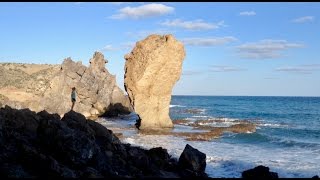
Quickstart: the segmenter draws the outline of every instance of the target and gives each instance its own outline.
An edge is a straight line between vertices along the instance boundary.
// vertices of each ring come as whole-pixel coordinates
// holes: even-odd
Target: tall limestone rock
[[[185,55],[184,45],[178,41],[171,35],[166,35],[162,36],[158,35],[150,35],[145,39],[136,43],[136,45],[130,54],[125,55],[126,62],[125,65],[125,77],[124,81],[125,85],[125,89],[127,92],[132,106],[140,118],[140,122],[139,129],[172,128],[173,124],[169,116],[169,107],[171,99],[171,95],[174,84],[179,80],[182,69],[182,65]]]

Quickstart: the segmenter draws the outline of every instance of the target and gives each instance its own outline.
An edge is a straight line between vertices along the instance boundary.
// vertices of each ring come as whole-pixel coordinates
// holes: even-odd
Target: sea
[[[227,127],[231,125],[243,122],[249,122],[255,124],[257,131],[240,133],[224,132],[220,137],[207,141],[193,141],[187,140],[183,137],[168,135],[148,135],[142,134],[133,126],[137,117],[135,113],[117,118],[99,118],[97,121],[108,128],[117,133],[122,133],[120,140],[124,143],[129,143],[133,146],[138,146],[147,149],[158,147],[164,147],[172,157],[179,158],[187,143],[188,144],[206,154],[206,168],[205,172],[211,177],[216,178],[240,178],[242,172],[260,165],[269,167],[271,172],[277,172],[280,178],[310,178],[316,175],[320,175],[320,97],[298,97],[244,96],[172,96],[169,115],[173,121],[180,120],[185,120],[191,123],[175,125],[172,131],[179,132],[195,132],[197,131],[189,124],[198,120],[203,120],[209,122],[202,124],[217,127]],[[220,120],[218,121],[208,121],[210,120]]]

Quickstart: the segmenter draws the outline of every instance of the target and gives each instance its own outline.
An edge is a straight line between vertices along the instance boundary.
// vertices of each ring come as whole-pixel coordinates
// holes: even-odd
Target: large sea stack
[[[136,43],[136,45],[130,54],[125,55],[126,62],[125,65],[125,79],[124,77],[125,89],[128,94],[132,106],[140,118],[140,122],[138,124],[139,129],[171,128],[174,126],[169,116],[169,106],[171,99],[171,95],[174,84],[179,80],[182,69],[182,65],[185,55],[184,45],[178,41],[171,35],[150,35],[145,39]]]

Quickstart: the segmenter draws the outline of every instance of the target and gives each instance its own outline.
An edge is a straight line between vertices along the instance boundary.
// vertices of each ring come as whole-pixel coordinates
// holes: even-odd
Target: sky
[[[130,53],[136,42],[144,39],[151,34],[173,34],[175,38],[184,44],[186,55],[183,63],[181,79],[175,84],[172,94],[179,95],[274,96],[320,96],[320,2],[314,2],[223,2],[99,2],[22,2],[8,3],[0,2],[0,62],[30,63],[41,64],[61,64],[65,58],[70,57],[75,61],[80,61],[87,66],[95,51],[101,51],[109,62],[105,66],[111,74],[116,75],[117,84],[124,90],[124,76],[125,54]]]

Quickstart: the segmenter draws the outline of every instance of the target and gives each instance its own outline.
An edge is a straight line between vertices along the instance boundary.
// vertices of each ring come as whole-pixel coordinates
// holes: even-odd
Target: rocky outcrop
[[[157,35],[150,35],[144,40],[137,42],[132,52],[125,56],[126,61],[125,66],[125,77],[124,81],[125,85],[125,89],[127,92],[131,103],[135,111],[140,116],[140,121],[138,125],[140,129],[163,128],[170,128],[174,126],[169,116],[169,106],[171,99],[172,88],[179,79],[181,74],[183,61],[185,56],[185,52],[183,44],[175,39],[172,35],[167,35],[163,36]]]
[[[191,174],[197,177],[206,177],[206,174],[198,174],[197,168],[186,169],[182,166],[179,166],[180,162],[168,154],[166,149],[159,147],[147,150],[138,147],[134,147],[129,144],[122,144],[112,131],[94,121],[88,120],[81,114],[71,111],[65,114],[61,120],[59,114],[51,114],[45,111],[36,113],[27,109],[16,110],[6,106],[0,109],[0,151],[0,178],[89,178],[104,178],[108,177],[115,178],[141,178],[145,177],[150,178],[158,177],[165,178],[180,178],[187,177]],[[183,164],[193,164],[190,162],[183,161]],[[189,159],[198,159],[193,157],[189,157]]]
[[[16,79],[24,83],[22,86],[11,83],[16,89],[0,90],[3,94],[10,95],[9,100],[1,101],[5,104],[13,106],[17,108],[29,108],[37,112],[45,110],[51,113],[57,113],[62,115],[71,109],[71,88],[76,86],[77,94],[77,100],[74,109],[77,112],[81,113],[87,117],[96,117],[105,113],[108,107],[116,104],[120,104],[125,108],[113,110],[113,115],[124,114],[130,113],[132,110],[128,97],[124,93],[116,84],[115,76],[110,74],[105,67],[105,65],[108,61],[104,58],[103,54],[99,52],[95,52],[93,56],[90,60],[90,66],[88,67],[84,66],[80,61],[75,62],[70,58],[66,58],[60,66],[57,65],[53,66],[47,65],[42,68],[38,65],[34,66],[39,70],[33,73],[31,65],[26,66],[28,71],[22,71],[24,68],[19,65],[14,66],[10,64],[11,69],[15,67],[15,71],[10,71]],[[2,69],[9,71],[8,64]],[[21,77],[26,76],[25,82]],[[8,84],[3,84],[3,87],[7,87]],[[19,72],[18,76],[15,76],[16,72]]]
[[[206,162],[206,155],[198,150],[187,144],[179,159],[179,165],[182,169],[186,169],[186,171],[185,171],[188,177],[193,176],[199,176],[199,175],[203,176],[207,175],[205,174]],[[189,173],[192,172],[194,173]]]
[[[274,172],[270,172],[269,169],[269,167],[266,167],[261,165],[259,166],[258,166],[253,169],[247,170],[242,172],[242,178],[249,179],[278,179],[278,174]]]

